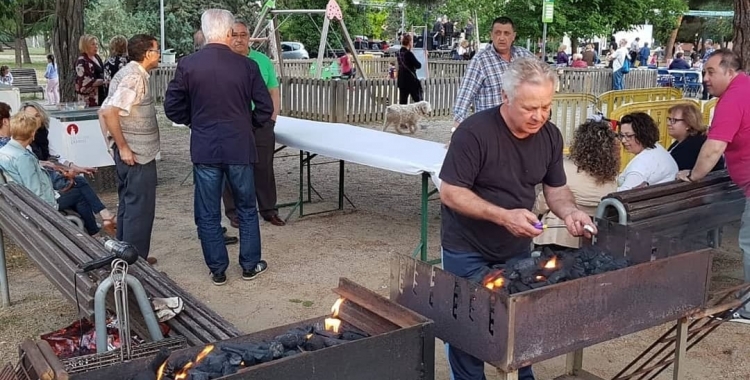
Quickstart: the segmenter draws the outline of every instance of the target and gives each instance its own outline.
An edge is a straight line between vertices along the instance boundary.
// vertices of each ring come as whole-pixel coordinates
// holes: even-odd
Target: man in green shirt
[[[232,31],[233,41],[232,50],[237,53],[246,56],[256,62],[260,68],[261,74],[272,99],[274,108],[272,118],[273,124],[269,127],[254,129],[258,160],[254,167],[255,186],[259,212],[265,220],[276,226],[282,226],[286,223],[278,216],[276,187],[273,163],[275,144],[275,136],[273,126],[280,110],[280,94],[279,85],[273,62],[265,55],[260,52],[249,50],[250,34],[247,26],[244,22],[237,20],[234,25]],[[232,226],[237,228],[239,224],[230,187],[226,186],[223,196],[225,214],[230,220]]]

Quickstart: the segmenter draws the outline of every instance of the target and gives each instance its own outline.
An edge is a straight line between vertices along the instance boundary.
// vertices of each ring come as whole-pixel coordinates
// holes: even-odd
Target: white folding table
[[[428,203],[429,197],[437,192],[440,185],[439,174],[446,152],[444,144],[346,124],[319,122],[279,116],[275,125],[276,142],[283,146],[275,151],[278,152],[285,148],[299,149],[299,170],[300,182],[298,199],[292,203],[280,205],[280,207],[293,206],[287,220],[298,208],[300,217],[319,213],[304,214],[304,204],[311,201],[311,194],[314,189],[310,182],[310,161],[318,155],[328,157],[339,161],[339,187],[338,208],[321,212],[343,210],[345,198],[351,204],[344,192],[344,162],[350,162],[404,174],[421,176],[421,233],[419,246],[414,251],[415,256],[419,253],[422,260],[427,262],[427,247]],[[305,166],[307,170],[307,200],[304,196]],[[433,190],[428,189],[430,178],[435,186]]]

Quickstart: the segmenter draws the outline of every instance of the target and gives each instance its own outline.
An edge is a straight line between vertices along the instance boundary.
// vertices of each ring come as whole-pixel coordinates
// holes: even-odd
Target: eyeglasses
[[[158,49],[150,49],[146,51],[153,52],[157,52],[155,53],[159,54],[162,52]]]
[[[674,124],[681,121],[684,121],[684,119],[678,118],[674,118],[668,117],[667,119],[667,123],[670,124]]]
[[[628,140],[632,139],[635,135],[636,134],[628,134],[618,133],[617,137],[621,140]]]
[[[237,37],[242,38],[249,38],[250,35],[247,33],[234,33],[233,32],[232,37],[237,38]]]

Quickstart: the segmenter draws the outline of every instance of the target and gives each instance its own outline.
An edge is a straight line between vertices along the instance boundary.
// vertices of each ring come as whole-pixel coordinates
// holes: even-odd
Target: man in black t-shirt
[[[440,175],[441,181],[442,221],[441,232],[444,270],[480,283],[490,266],[529,255],[532,238],[543,232],[533,226],[539,220],[531,211],[536,196],[534,187],[541,183],[547,201],[554,214],[563,216],[568,232],[575,236],[584,236],[584,226],[589,225],[596,231],[589,216],[576,208],[574,196],[566,184],[566,177],[563,168],[563,140],[558,128],[548,121],[557,79],[556,72],[539,60],[530,57],[515,59],[503,76],[502,105],[476,113],[462,122],[454,133]],[[484,362],[460,350],[448,347],[448,356],[454,380],[484,380]],[[519,380],[534,380],[533,374],[530,366],[518,370]]]

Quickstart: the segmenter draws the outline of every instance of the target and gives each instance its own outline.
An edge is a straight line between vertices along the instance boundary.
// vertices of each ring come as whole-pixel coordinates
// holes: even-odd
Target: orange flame
[[[544,266],[545,269],[553,269],[557,267],[557,259],[558,258],[554,257],[548,261]]]
[[[504,277],[502,277],[502,273],[499,273],[496,278],[491,278],[485,282],[485,287],[488,289],[492,290],[496,288],[502,288],[504,284]]]
[[[343,298],[339,298],[333,305],[331,309],[332,315],[333,319],[334,318],[338,317],[339,313],[339,310],[341,305],[345,299]]]
[[[165,359],[164,363],[162,363],[158,369],[157,374],[157,380],[162,380],[165,368],[167,364],[167,362]]]
[[[544,281],[545,279],[545,277],[540,275],[537,275],[535,278],[536,281]]]
[[[313,335],[311,332],[309,335],[308,333],[305,337],[306,340],[308,340],[312,338],[313,336]]]
[[[195,361],[190,361],[181,368],[180,371],[175,374],[174,380],[183,380],[187,378],[189,369],[193,367],[193,366],[201,361],[214,349],[214,345],[207,345],[196,357]],[[157,380],[161,380],[160,376]]]
[[[325,324],[325,330],[335,332],[333,333],[338,333],[342,321],[336,318],[326,318],[324,322]]]

